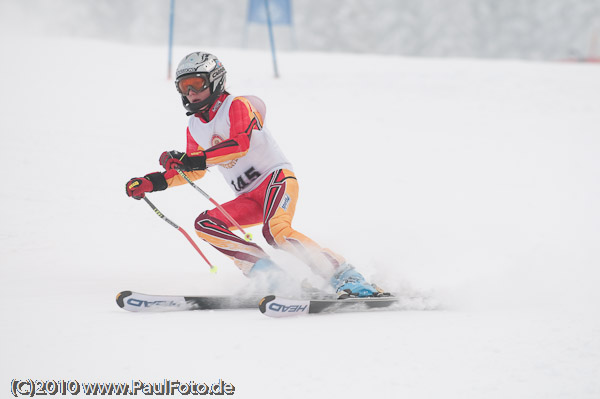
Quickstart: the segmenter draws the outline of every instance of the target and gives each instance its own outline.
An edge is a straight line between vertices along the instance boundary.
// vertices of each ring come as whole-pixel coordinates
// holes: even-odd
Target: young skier
[[[237,198],[221,205],[241,227],[263,224],[262,233],[271,246],[293,253],[310,267],[312,271],[327,280],[341,297],[364,297],[381,295],[380,290],[365,281],[364,277],[340,255],[321,247],[308,237],[292,228],[292,222],[298,197],[298,184],[291,165],[279,148],[268,129],[263,124],[266,111],[261,99],[251,96],[233,96],[225,90],[226,71],[222,64],[214,55],[196,51],[186,56],[177,67],[175,84],[188,115],[187,147],[185,152],[165,151],[158,160],[165,170],[129,180],[126,185],[126,195],[138,200],[148,193],[187,183],[175,169],[183,170],[192,181],[202,178],[207,168],[217,166],[235,193]],[[270,259],[268,254],[255,243],[248,242],[232,233],[233,223],[217,208],[199,214],[195,222],[195,229],[199,237],[233,260],[237,267],[248,277],[263,276],[282,276],[281,270]]]

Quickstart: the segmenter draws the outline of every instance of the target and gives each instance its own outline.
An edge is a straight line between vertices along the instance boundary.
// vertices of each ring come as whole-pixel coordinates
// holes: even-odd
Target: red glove
[[[143,177],[130,179],[126,184],[126,193],[128,196],[138,200],[145,197],[145,193],[165,190],[168,186],[167,182],[163,174],[159,172],[155,172],[147,175]]]
[[[145,178],[133,178],[126,183],[126,193],[128,196],[138,200],[144,198],[146,192],[152,192],[153,188],[153,185],[151,181]]]
[[[179,159],[185,157],[185,153],[183,153],[176,151],[166,151],[161,154],[159,159],[159,163],[167,170],[176,169],[183,169],[183,162]]]
[[[159,160],[160,164],[167,170],[178,169],[185,171],[206,170],[206,155],[201,151],[198,153],[191,156],[178,151],[166,151],[161,154]]]

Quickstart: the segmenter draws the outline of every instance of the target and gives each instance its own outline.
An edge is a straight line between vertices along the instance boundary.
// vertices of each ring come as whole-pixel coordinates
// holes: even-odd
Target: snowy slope
[[[344,255],[372,279],[387,289],[429,291],[441,304],[440,310],[331,315],[281,320],[267,319],[257,311],[196,312],[146,315],[125,313],[114,304],[114,294],[125,289],[164,294],[229,293],[244,287],[245,280],[226,259],[203,244],[206,255],[221,267],[214,276],[181,235],[157,218],[145,204],[125,197],[124,184],[128,178],[159,170],[157,159],[163,150],[184,148],[186,118],[172,83],[166,80],[166,49],[77,40],[2,38],[3,61],[0,65],[0,132],[4,172],[0,192],[3,219],[0,226],[1,392],[8,396],[10,380],[28,378],[110,382],[183,380],[232,382],[239,398],[371,397],[448,398],[600,398],[600,280],[598,243],[600,238],[600,68],[590,65],[458,60],[426,60],[364,55],[289,53],[280,55],[281,79],[273,80],[269,53],[212,48],[229,70],[228,87],[234,94],[257,94],[268,104],[267,122],[298,174],[302,191],[294,227]],[[194,216],[211,205],[188,186],[149,196],[166,215],[192,232]],[[216,171],[198,183],[218,201],[227,201],[232,195]],[[270,252],[297,274],[306,271],[286,254]],[[176,60],[196,48],[176,48]],[[253,232],[258,243],[265,246],[258,229]]]

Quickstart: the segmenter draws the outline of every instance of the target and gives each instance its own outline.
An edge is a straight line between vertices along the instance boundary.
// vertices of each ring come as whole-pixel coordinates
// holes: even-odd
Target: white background
[[[549,60],[600,58],[600,3],[596,0],[350,0],[340,1],[291,0],[293,27],[275,26],[276,47],[281,50],[297,49],[307,51],[363,52],[411,56],[507,58]],[[10,26],[14,30],[82,36],[137,43],[167,44],[170,0],[3,0],[0,4],[0,21],[4,27]],[[174,43],[184,45],[206,47],[223,46],[268,49],[269,41],[266,26],[245,23],[249,0],[176,0]]]

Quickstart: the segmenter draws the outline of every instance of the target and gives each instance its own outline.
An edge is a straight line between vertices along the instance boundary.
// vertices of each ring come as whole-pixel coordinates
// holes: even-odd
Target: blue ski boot
[[[339,267],[339,269],[331,279],[331,284],[336,291],[340,299],[343,299],[351,297],[368,297],[381,295],[380,291],[372,285],[367,283],[362,275],[355,270],[353,266],[345,263]]]
[[[265,294],[271,294],[277,292],[285,292],[294,289],[296,284],[292,278],[282,269],[269,258],[264,258],[257,261],[246,275],[252,279],[255,290],[260,291]]]
[[[248,274],[251,278],[259,275],[263,273],[283,272],[271,259],[267,258],[260,259],[253,265]]]

